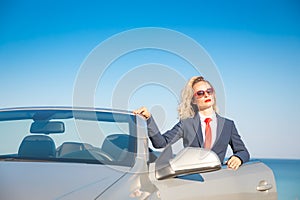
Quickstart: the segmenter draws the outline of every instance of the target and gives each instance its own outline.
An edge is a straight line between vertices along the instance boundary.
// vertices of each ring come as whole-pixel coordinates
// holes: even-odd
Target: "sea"
[[[274,175],[276,180],[278,196],[278,200],[300,200],[300,160],[284,159],[256,159],[261,161],[264,163],[273,170]]]

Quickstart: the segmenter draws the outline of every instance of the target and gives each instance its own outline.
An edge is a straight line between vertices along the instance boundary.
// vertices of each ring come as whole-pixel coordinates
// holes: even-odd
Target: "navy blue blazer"
[[[160,132],[157,126],[153,117],[151,117],[147,120],[148,130],[148,134],[153,146],[156,148],[161,148],[165,147],[168,143],[174,143],[182,138],[184,147],[204,147],[203,135],[202,134],[201,123],[199,114],[197,113],[193,118],[189,118],[181,120],[170,130],[162,134]],[[233,121],[225,118],[217,114],[217,131],[216,140],[211,149],[213,151],[217,154],[221,162],[223,162],[225,157],[228,145],[232,147],[233,154],[241,159],[242,163],[249,161],[250,156],[249,153],[240,137]]]

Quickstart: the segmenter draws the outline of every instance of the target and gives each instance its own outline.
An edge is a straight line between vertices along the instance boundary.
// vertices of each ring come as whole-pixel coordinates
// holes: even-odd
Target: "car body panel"
[[[46,199],[78,199],[79,194],[83,192],[83,199],[94,199],[121,177],[128,171],[128,167],[122,167],[110,166],[91,164],[78,164],[74,163],[38,162],[11,162],[7,161],[5,162],[0,162],[0,199]]]
[[[242,166],[236,171],[223,167],[221,170],[200,174],[188,177],[188,175],[180,177],[163,180],[157,180],[154,174],[151,175],[152,181],[159,190],[162,199],[197,199],[201,198],[208,199],[277,199],[276,184],[272,171],[264,164],[260,162],[253,162]],[[263,179],[273,186],[269,191],[257,191],[257,187]],[[186,191],[193,191],[187,195]]]

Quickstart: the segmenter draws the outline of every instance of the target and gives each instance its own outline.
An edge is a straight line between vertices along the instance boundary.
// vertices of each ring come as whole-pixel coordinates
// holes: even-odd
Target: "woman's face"
[[[194,94],[194,103],[197,104],[198,107],[200,111],[212,108],[215,102],[214,97],[214,92],[212,87],[207,82],[201,81],[200,81],[193,86]]]

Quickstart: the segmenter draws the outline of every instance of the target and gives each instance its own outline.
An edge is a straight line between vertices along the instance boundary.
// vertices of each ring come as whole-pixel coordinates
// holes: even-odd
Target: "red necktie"
[[[211,118],[207,118],[203,121],[206,123],[205,134],[205,139],[204,148],[206,149],[210,149],[211,147],[212,137],[212,133],[211,128],[209,123],[213,120]]]

